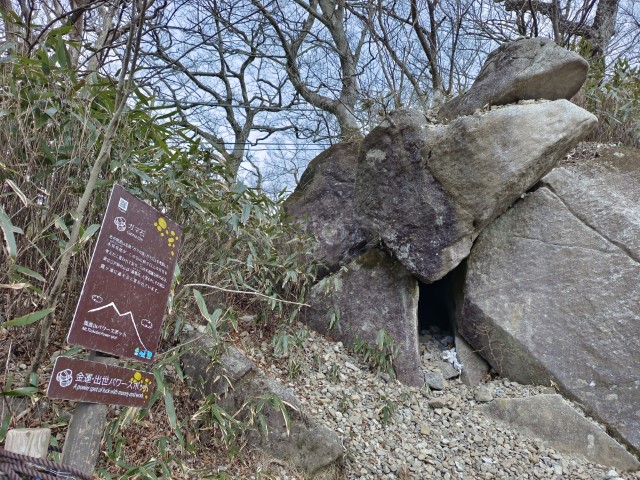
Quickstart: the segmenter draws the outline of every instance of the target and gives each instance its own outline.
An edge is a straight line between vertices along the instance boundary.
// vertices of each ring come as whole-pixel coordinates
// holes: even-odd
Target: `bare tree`
[[[274,51],[269,44],[270,38],[264,31],[270,27],[263,17],[254,15],[256,10],[249,4],[224,0],[197,0],[174,5],[157,24],[157,28],[151,33],[144,58],[146,76],[149,86],[155,93],[158,105],[175,111],[177,124],[186,127],[209,143],[228,165],[231,181],[236,179],[250,146],[259,144],[276,133],[290,131],[296,134],[304,129],[279,112],[292,110],[302,102],[296,92],[287,87],[289,79],[273,60]]]
[[[411,0],[408,5],[404,2],[388,2],[377,0],[371,31],[376,44],[380,46],[381,56],[390,58],[400,74],[412,88],[415,96],[423,108],[439,103],[445,95],[449,95],[468,84],[470,75],[469,68],[477,62],[477,56],[480,49],[477,39],[471,36],[468,31],[469,16],[474,2],[467,0]],[[393,77],[393,68],[390,68],[387,77]]]
[[[578,37],[589,42],[589,57],[596,59],[603,58],[614,34],[618,11],[620,6],[620,0],[586,0],[577,5],[570,1],[562,2],[558,0],[547,1],[533,0],[504,0],[504,7],[506,11],[515,13],[518,32],[524,36],[528,34],[535,36],[540,35],[539,15],[545,17],[550,20],[554,39],[558,44],[567,45]],[[529,21],[524,17],[529,14]]]
[[[295,0],[295,5],[282,5],[282,2],[264,2],[260,0],[251,0],[259,13],[267,19],[283,52],[284,60],[283,65],[296,92],[311,105],[336,117],[341,137],[345,139],[360,135],[361,131],[355,112],[356,103],[359,98],[358,77],[363,68],[360,64],[363,47],[368,40],[368,30],[365,25],[358,29],[355,22],[348,22],[349,11],[346,7],[346,2],[337,0]],[[320,60],[328,75],[324,78],[320,77],[312,62],[314,58]]]

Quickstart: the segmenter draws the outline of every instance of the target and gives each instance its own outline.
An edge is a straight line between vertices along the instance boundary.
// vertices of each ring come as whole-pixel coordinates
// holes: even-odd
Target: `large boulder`
[[[587,61],[579,55],[556,45],[553,40],[542,38],[530,38],[504,44],[489,55],[473,85],[469,90],[445,103],[438,112],[438,118],[443,121],[451,120],[457,117],[472,114],[477,110],[489,106],[511,104],[521,100],[540,99],[552,100],[569,99],[578,92],[587,77],[588,65]]]
[[[338,461],[344,455],[341,441],[335,433],[317,423],[303,411],[299,402],[292,392],[277,381],[266,376],[254,363],[235,347],[228,345],[220,352],[221,343],[208,334],[195,334],[184,340],[188,347],[182,355],[182,364],[196,396],[217,395],[220,406],[240,420],[249,420],[253,412],[263,415],[267,432],[258,427],[247,432],[247,440],[252,447],[260,449],[278,459],[289,462],[299,469],[311,474],[325,468]],[[288,418],[285,422],[285,411]]]
[[[340,266],[346,264],[365,250],[370,237],[360,226],[354,215],[354,187],[360,142],[355,141],[332,146],[312,160],[302,176],[295,190],[284,203],[285,210],[300,226],[303,231],[314,235],[317,240],[315,258],[324,265],[321,275],[337,270]]]
[[[640,462],[613,439],[598,425],[584,416],[558,394],[544,394],[525,398],[505,398],[497,399],[481,407],[481,411],[490,417],[513,427],[527,436],[540,439],[545,443],[562,453],[580,455],[592,462],[624,470],[636,470],[640,468]]]
[[[226,346],[208,333],[193,333],[185,337],[184,343],[190,347],[183,352],[181,359],[184,372],[189,379],[192,389],[192,394],[194,398],[200,399],[212,394],[223,396],[234,388],[246,375],[258,373],[256,365],[238,349],[230,345]]]
[[[362,143],[356,183],[356,206],[364,227],[380,238],[406,268],[427,284],[440,279],[468,255],[473,241],[480,231],[553,168],[562,157],[594,127],[597,121],[593,115],[565,100],[499,107],[489,112],[457,119],[448,125],[433,125],[418,111],[402,111],[392,114],[368,135]]]
[[[570,163],[554,170],[543,179],[543,184],[561,197],[567,208],[579,219],[590,225],[613,244],[627,252],[630,257],[640,262],[640,166],[640,150],[626,147],[607,147],[599,149],[595,156],[576,165]]]
[[[399,354],[394,363],[395,372],[399,380],[409,385],[420,386],[424,385],[424,378],[420,368],[421,363],[418,345],[417,309],[419,292],[418,283],[405,269],[401,264],[393,260],[381,251],[373,249],[369,251],[349,264],[339,272],[325,279],[313,287],[309,299],[310,307],[307,313],[309,325],[320,332],[341,340],[346,346],[351,346],[358,340],[366,341],[374,347],[379,330],[384,329],[398,348]],[[330,325],[329,315],[334,315],[335,325]]]
[[[292,392],[274,379],[261,375],[250,375],[238,386],[222,400],[221,405],[229,412],[242,412],[241,418],[246,419],[249,414],[246,407],[257,409],[264,417],[267,431],[251,430],[248,435],[249,444],[258,448],[277,458],[293,464],[297,468],[309,474],[313,474],[339,461],[344,453],[342,443],[337,434],[316,422],[302,410],[302,406]],[[276,400],[271,402],[267,399]]]
[[[610,150],[598,158],[576,165],[564,165],[547,176],[538,188],[490,225],[477,240],[469,258],[464,301],[458,321],[459,333],[502,374],[523,383],[556,384],[562,393],[584,406],[586,412],[607,425],[608,430],[636,451],[640,453],[640,351],[636,342],[640,335],[640,303],[637,298],[640,275],[640,157],[637,151]]]

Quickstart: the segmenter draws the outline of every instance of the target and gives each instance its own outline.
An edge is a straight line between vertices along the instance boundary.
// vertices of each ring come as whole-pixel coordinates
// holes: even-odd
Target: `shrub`
[[[605,143],[618,143],[633,147],[640,148],[640,71],[637,66],[632,67],[626,59],[618,59],[613,66],[611,74],[606,76],[604,69],[598,66],[592,67],[588,78],[580,93],[574,99],[575,103],[596,115],[599,120],[597,127],[592,131],[586,140]]]

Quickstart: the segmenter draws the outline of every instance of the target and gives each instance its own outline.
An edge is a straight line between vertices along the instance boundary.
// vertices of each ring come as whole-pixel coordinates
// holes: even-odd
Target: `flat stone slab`
[[[336,433],[317,423],[301,410],[301,405],[291,391],[275,380],[262,375],[253,374],[248,377],[223,399],[222,404],[224,408],[233,413],[244,408],[247,401],[274,396],[283,402],[290,422],[288,431],[282,411],[265,402],[261,412],[264,416],[268,431],[267,436],[259,430],[249,432],[248,439],[250,444],[277,458],[290,462],[298,468],[308,473],[312,474],[337,462],[344,453],[341,440]]]
[[[456,334],[455,343],[457,356],[459,361],[462,365],[462,371],[460,375],[461,380],[468,386],[476,386],[482,383],[490,370],[489,364],[460,336]]]
[[[199,334],[195,332],[185,337],[184,343],[190,345],[181,357],[184,373],[192,379],[193,397],[202,397],[210,394],[223,395],[232,389],[234,385],[240,382],[247,374],[258,371],[257,366],[238,349],[230,345],[221,350],[221,345],[208,334]],[[211,359],[216,357],[219,352],[220,358],[213,364]]]
[[[525,398],[507,398],[495,399],[489,403],[480,407],[481,411],[491,418],[505,423],[522,431],[525,435],[540,439],[559,452],[580,455],[592,462],[624,470],[636,470],[640,468],[640,462],[611,437],[598,425],[585,417],[558,394],[543,394]]]
[[[227,344],[224,351],[216,362],[212,363],[211,349],[220,345],[210,335],[205,334],[192,340],[182,358],[183,369],[188,376],[196,396],[206,396],[214,394],[220,399],[220,405],[231,415],[238,413],[240,419],[247,420],[248,408],[261,406],[260,411],[264,417],[268,432],[266,436],[258,425],[247,433],[249,443],[254,447],[262,450],[276,458],[289,462],[305,472],[312,474],[338,461],[344,453],[340,439],[337,434],[323,426],[319,425],[303,411],[299,402],[292,392],[277,381],[268,377],[248,358],[237,348]],[[289,420],[288,430],[282,411],[264,399],[271,398],[283,405]]]

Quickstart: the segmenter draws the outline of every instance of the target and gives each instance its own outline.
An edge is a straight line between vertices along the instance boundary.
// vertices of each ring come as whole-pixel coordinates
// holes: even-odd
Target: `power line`
[[[315,108],[299,108],[297,103],[288,107],[274,106],[254,106],[250,104],[244,104],[240,103],[236,104],[212,102],[177,100],[166,97],[156,97],[156,100],[172,104],[178,104],[194,106],[230,108],[250,108],[256,110],[272,111],[276,112],[285,111],[308,112],[323,112],[322,110]],[[165,107],[159,106],[158,108],[163,108]]]
[[[226,143],[225,142],[225,146],[239,146],[244,145],[253,147],[266,146],[280,146],[294,148],[298,147],[302,148],[311,147],[329,147],[335,144],[330,143],[323,143],[313,142],[309,144],[299,144],[292,142],[270,142],[254,141],[256,142],[246,141],[248,142]]]
[[[251,152],[267,152],[286,151],[290,151],[294,152],[299,151],[305,152],[310,151],[321,151],[319,152],[326,150],[325,148],[315,148],[293,149],[275,149],[263,148],[261,149],[251,149]]]

